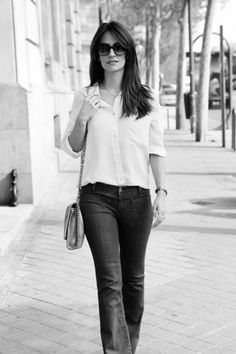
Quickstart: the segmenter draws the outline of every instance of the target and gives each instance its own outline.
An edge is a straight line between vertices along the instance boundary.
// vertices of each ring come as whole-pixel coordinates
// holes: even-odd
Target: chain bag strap
[[[77,194],[76,203],[79,204],[80,200],[80,193],[82,181],[83,167],[84,169],[85,156],[87,140],[87,129],[86,127],[86,131],[84,139],[84,143],[83,150],[81,156],[80,172],[79,177],[78,190]]]
[[[77,194],[76,201],[68,206],[67,206],[65,214],[64,223],[64,238],[66,241],[66,247],[70,250],[81,248],[83,244],[84,238],[84,227],[83,220],[80,208],[80,194],[82,179],[83,170],[84,166],[86,149],[87,137],[87,127],[84,139],[84,144],[81,156],[80,173],[79,177],[78,190]]]

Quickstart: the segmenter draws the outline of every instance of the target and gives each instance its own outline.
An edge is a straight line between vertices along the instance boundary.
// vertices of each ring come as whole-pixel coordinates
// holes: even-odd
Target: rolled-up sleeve
[[[74,127],[76,120],[78,114],[82,106],[84,99],[86,95],[86,91],[83,90],[85,89],[82,89],[75,94],[72,106],[70,117],[61,142],[61,149],[71,156],[75,158],[77,158],[81,155],[81,151],[79,152],[74,152],[69,142],[68,138],[72,131]]]
[[[149,154],[153,154],[158,155],[162,157],[166,157],[166,150],[164,146],[164,112],[162,108],[159,104],[157,100],[154,97],[154,101],[152,103],[153,108],[151,114],[150,112],[151,117],[149,136]]]

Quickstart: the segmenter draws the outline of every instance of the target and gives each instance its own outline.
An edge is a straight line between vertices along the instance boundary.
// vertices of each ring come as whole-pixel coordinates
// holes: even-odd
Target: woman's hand
[[[158,192],[153,204],[153,216],[154,218],[153,227],[155,227],[157,226],[164,221],[166,217],[165,200],[166,196],[165,192],[161,191],[159,192]]]
[[[72,108],[72,113],[75,118],[75,123],[73,128],[69,136],[68,135],[68,140],[74,152],[78,152],[82,150],[84,142],[84,138],[86,130],[88,120],[93,117],[96,112],[100,106],[100,95],[91,94],[84,98],[82,105],[78,107],[78,103],[75,98]]]
[[[100,96],[96,94],[91,94],[87,96],[84,101],[78,116],[77,119],[82,120],[80,121],[86,122],[91,118],[92,118],[100,106]]]

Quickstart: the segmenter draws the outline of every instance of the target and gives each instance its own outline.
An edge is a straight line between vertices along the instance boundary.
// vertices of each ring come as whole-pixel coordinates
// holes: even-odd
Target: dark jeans
[[[145,254],[148,238],[150,233],[153,215],[150,194],[149,190],[138,187],[120,187],[99,183],[86,185],[82,188],[80,205],[84,221],[85,232],[93,257],[95,266],[97,283],[101,331],[101,335],[104,353],[129,354],[134,353],[138,342],[140,328],[144,305],[144,268]]]

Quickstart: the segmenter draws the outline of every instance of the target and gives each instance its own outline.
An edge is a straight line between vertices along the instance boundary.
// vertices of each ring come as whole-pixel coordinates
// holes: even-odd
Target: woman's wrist
[[[76,121],[76,125],[82,126],[86,125],[90,117],[88,115],[84,114],[82,114],[80,113],[77,118]]]
[[[83,143],[86,130],[86,126],[87,124],[86,122],[78,121],[77,121],[73,129],[68,137],[69,144],[70,144],[73,150],[73,151],[77,152],[81,151],[82,147],[83,147]]]
[[[163,194],[165,197],[166,195],[167,197],[168,193],[167,189],[162,186],[157,186],[156,190],[155,188],[155,193],[159,195],[159,194]]]

